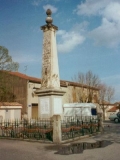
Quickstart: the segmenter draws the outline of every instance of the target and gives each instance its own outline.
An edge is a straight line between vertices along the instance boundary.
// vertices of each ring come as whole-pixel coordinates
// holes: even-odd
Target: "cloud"
[[[118,1],[120,0],[98,0],[100,1],[96,0],[86,0],[85,2],[80,4],[81,5],[78,5],[75,11],[78,15],[88,15],[86,16],[101,14],[102,10],[104,10],[104,9],[110,2],[115,1],[113,2]]]
[[[81,4],[77,6],[76,13],[79,15],[93,16],[93,15],[101,17],[101,22],[100,26],[99,26],[95,28],[91,31],[88,34],[89,37],[94,40],[94,44],[99,45],[105,46],[110,48],[114,48],[119,46],[120,44],[120,8],[120,1],[118,0],[102,0],[98,1],[94,0],[86,0],[85,3],[81,3]]]
[[[120,23],[120,1],[119,3],[117,2],[112,2],[108,4],[104,10],[102,14],[104,18],[105,17],[110,21],[117,22],[115,23]]]
[[[56,13],[57,12],[57,8],[49,4],[45,5],[44,4],[43,8],[46,12],[47,9],[51,9],[52,13]]]
[[[39,6],[40,4],[43,0],[33,0],[32,5],[35,6]]]
[[[61,0],[32,0],[32,5],[35,6],[39,6],[41,2],[42,3],[43,2],[48,3],[52,1],[57,2]]]
[[[40,58],[38,54],[37,53],[35,58],[34,54],[26,54],[26,52],[24,51],[11,51],[12,54],[11,54],[13,61],[18,62],[20,63],[18,64],[24,63],[29,64],[27,63],[32,63],[40,61]]]
[[[101,26],[100,26],[97,28],[93,30],[89,33],[89,36],[93,39],[94,39],[95,44],[100,45],[106,46],[112,48],[117,47],[120,43],[120,32],[119,27],[120,29],[120,24],[118,24],[114,22],[110,22],[108,19],[104,18],[103,17],[102,22]]]
[[[95,43],[96,44],[106,46],[112,48],[114,48],[120,45],[120,28],[119,30],[120,26],[120,3],[116,2],[111,2],[110,4],[106,6],[106,7],[103,12],[102,10],[101,16],[102,14],[103,18],[102,16],[102,22],[100,26],[96,28],[89,33],[89,36],[94,39]]]
[[[87,21],[83,21],[82,23],[78,23],[74,24],[73,28],[71,29],[77,32],[85,33],[86,32],[89,25],[89,22]]]
[[[73,51],[77,46],[82,44],[85,40],[84,34],[86,34],[86,31],[89,24],[87,21],[83,21],[82,23],[78,23],[74,24],[70,31],[60,30],[57,32],[58,45],[57,43],[58,51],[58,52],[63,53],[67,53]]]
[[[71,52],[75,47],[83,43],[85,39],[80,33],[73,31],[67,32],[64,30],[59,30],[57,33],[57,35],[59,39],[59,41],[57,46],[58,48],[58,52],[63,53]]]

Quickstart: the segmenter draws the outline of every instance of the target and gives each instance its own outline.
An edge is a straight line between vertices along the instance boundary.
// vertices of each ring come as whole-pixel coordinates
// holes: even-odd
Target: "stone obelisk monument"
[[[42,70],[41,87],[40,89],[35,91],[35,92],[38,96],[38,105],[39,103],[38,110],[38,117],[43,118],[49,118],[53,116],[54,115],[62,115],[62,96],[64,95],[65,91],[63,91],[60,87],[59,69],[58,64],[57,50],[56,39],[56,32],[58,29],[58,27],[52,24],[53,21],[51,15],[52,13],[50,9],[49,8],[46,12],[47,16],[46,21],[46,25],[42,26],[41,25],[41,30],[43,30],[43,45],[42,64]]]

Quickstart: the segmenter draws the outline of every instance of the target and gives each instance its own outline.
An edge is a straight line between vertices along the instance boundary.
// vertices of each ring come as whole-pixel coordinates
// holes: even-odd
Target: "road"
[[[95,141],[99,139],[107,140],[111,143],[107,145],[107,146],[103,148],[87,149],[82,152],[84,153],[65,155],[55,154],[56,151],[58,151],[59,145],[43,143],[34,142],[30,142],[13,140],[6,140],[0,139],[0,160],[74,160],[119,160],[120,158],[120,122],[119,124],[111,123],[107,122],[109,123],[104,123],[105,127],[104,131],[103,133],[96,136],[84,139],[78,140],[81,141]]]

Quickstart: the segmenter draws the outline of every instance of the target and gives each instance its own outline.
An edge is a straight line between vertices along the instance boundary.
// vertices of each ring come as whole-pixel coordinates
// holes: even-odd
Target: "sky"
[[[0,0],[0,45],[6,47],[9,51],[9,53],[14,61],[19,63],[19,72],[26,74],[30,76],[41,78],[42,58],[43,33],[40,27],[46,24],[45,20],[46,18],[46,11],[48,8],[52,10],[52,16],[54,25],[58,26],[58,30],[56,34],[59,66],[60,79],[72,81],[72,78],[80,72],[85,73],[88,71],[92,71],[94,74],[98,75],[102,82],[107,84],[108,86],[112,86],[115,90],[114,101],[120,101],[120,0]]]

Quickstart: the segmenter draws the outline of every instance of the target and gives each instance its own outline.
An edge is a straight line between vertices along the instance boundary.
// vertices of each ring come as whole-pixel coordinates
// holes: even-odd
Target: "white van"
[[[95,104],[91,103],[67,103],[63,105],[63,115],[66,116],[74,116],[72,117],[77,116],[96,116],[97,114],[97,108]]]

